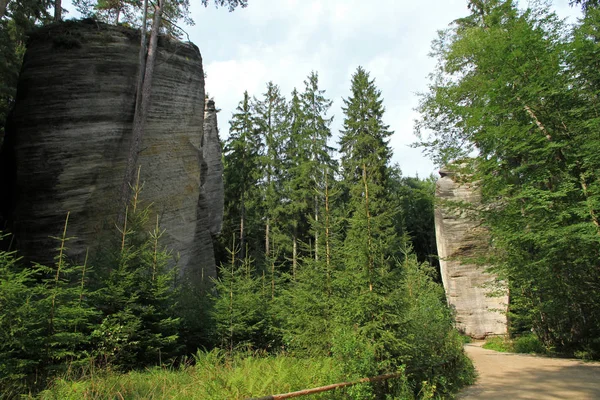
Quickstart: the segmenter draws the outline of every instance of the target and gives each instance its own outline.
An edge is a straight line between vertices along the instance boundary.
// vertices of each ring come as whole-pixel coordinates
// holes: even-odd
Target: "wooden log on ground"
[[[362,378],[353,382],[343,382],[320,387],[302,390],[283,394],[270,395],[258,398],[251,398],[245,400],[278,400],[299,397],[322,392],[355,385],[362,383],[381,381],[402,376],[401,371],[396,373],[387,374],[374,377]]]

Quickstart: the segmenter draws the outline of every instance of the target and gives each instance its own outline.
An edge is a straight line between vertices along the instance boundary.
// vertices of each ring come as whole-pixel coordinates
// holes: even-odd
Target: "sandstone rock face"
[[[125,28],[85,22],[68,22],[42,29],[32,36],[26,53],[18,87],[16,104],[8,124],[0,161],[2,212],[15,235],[20,250],[32,261],[48,262],[49,251],[56,246],[50,236],[58,236],[67,213],[71,213],[67,234],[77,238],[69,242],[70,256],[81,260],[87,247],[99,243],[98,237],[113,229],[132,129],[139,43],[138,33]],[[152,89],[151,106],[139,160],[143,185],[142,201],[158,214],[161,227],[166,230],[163,244],[172,249],[181,269],[199,276],[215,276],[215,266],[211,233],[217,232],[218,219],[222,212],[222,197],[219,209],[219,191],[201,187],[201,182],[217,182],[221,179],[220,155],[212,155],[214,137],[203,137],[205,99],[204,76],[201,56],[196,45],[161,39]]]
[[[222,228],[224,205],[224,190],[223,175],[222,152],[217,122],[217,112],[214,100],[207,100],[204,117],[204,133],[202,147],[204,161],[206,165],[206,172],[201,175],[201,187],[205,193],[208,205],[209,231],[214,235],[219,234]]]
[[[505,292],[500,296],[490,297],[490,284],[496,277],[484,271],[485,267],[461,261],[460,256],[469,256],[485,250],[485,232],[479,226],[479,222],[465,212],[453,209],[447,202],[464,202],[474,204],[480,203],[480,195],[475,185],[466,183],[460,184],[455,182],[450,171],[442,169],[436,187],[436,197],[442,202],[436,206],[435,219],[436,239],[442,278],[448,303],[455,309],[457,328],[473,338],[481,339],[489,335],[507,334],[507,320],[504,312],[508,303],[508,296]]]

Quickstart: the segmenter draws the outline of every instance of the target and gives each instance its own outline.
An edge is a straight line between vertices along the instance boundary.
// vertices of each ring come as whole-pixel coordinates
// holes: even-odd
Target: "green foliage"
[[[68,216],[61,237],[54,238],[59,242],[54,265],[50,266],[36,265],[32,268],[23,268],[13,253],[2,253],[1,258],[3,279],[1,299],[2,313],[2,343],[0,352],[4,354],[3,361],[0,365],[0,387],[4,393],[15,394],[44,386],[47,377],[71,369],[76,370],[86,365],[91,356],[91,348],[89,340],[93,322],[99,313],[89,301],[92,294],[88,288],[88,277],[91,269],[86,265],[73,265],[66,257],[66,245],[69,239],[66,235]]]
[[[237,7],[239,7],[243,8],[247,7],[248,1],[249,0],[214,0],[214,3],[216,7],[227,7],[230,12],[234,11]],[[207,7],[210,2],[210,0],[201,0],[201,4]]]
[[[36,371],[40,357],[35,354],[42,350],[38,341],[42,334],[42,327],[40,321],[40,313],[37,307],[36,294],[32,287],[35,282],[36,270],[19,268],[19,259],[14,252],[8,252],[0,251],[0,391],[8,397],[23,392],[27,386],[27,377]]]
[[[283,222],[281,216],[283,209],[281,204],[284,180],[284,167],[281,155],[284,151],[284,146],[288,130],[287,105],[278,85],[268,81],[265,93],[260,100],[254,100],[253,108],[256,118],[257,131],[261,139],[260,167],[261,176],[259,183],[262,201],[261,206],[261,212],[264,218],[264,254],[265,258],[271,266],[275,263],[281,251],[282,241],[286,239],[282,234],[281,229]]]
[[[325,91],[319,87],[318,74],[313,71],[304,82],[304,91],[299,94],[295,89],[292,93],[288,117],[289,137],[285,146],[287,157],[285,164],[287,170],[284,196],[289,198],[283,211],[289,222],[286,228],[292,238],[294,248],[292,256],[293,269],[303,256],[312,257],[316,260],[323,256],[323,222],[325,187],[328,179],[332,181],[336,165],[331,155],[333,150],[328,144],[331,135],[330,126],[333,117],[326,117],[333,102],[325,97]],[[299,242],[305,246],[298,246]]]
[[[91,272],[86,259],[84,265],[74,265],[70,263],[66,255],[68,239],[67,235],[68,219],[68,214],[62,236],[55,238],[61,245],[56,250],[55,264],[51,267],[37,265],[37,270],[42,276],[41,283],[34,289],[39,290],[39,298],[36,309],[44,315],[44,347],[42,351],[42,360],[47,370],[53,375],[53,368],[63,372],[66,367],[75,368],[83,366],[88,362],[91,356],[89,341],[90,335],[94,321],[99,314],[89,299],[95,294],[88,289],[89,276]]]
[[[120,396],[131,399],[157,398],[213,400],[230,399],[241,399],[288,392],[340,382],[345,379],[335,359],[323,357],[319,358],[296,358],[283,355],[269,356],[253,353],[243,353],[230,356],[223,351],[214,350],[210,352],[199,352],[194,357],[194,365],[183,366],[179,369],[171,369],[157,368],[141,372],[131,372],[126,374],[102,373],[80,381],[57,380],[52,387],[40,395],[41,399],[111,398]],[[316,399],[348,399],[347,391],[337,390],[310,397]]]
[[[180,354],[194,354],[200,349],[210,348],[215,345],[214,321],[211,318],[214,303],[209,295],[213,288],[209,282],[199,284],[194,280],[184,279],[178,281],[180,292],[176,316],[180,319],[179,342],[183,345]]]
[[[263,258],[257,251],[261,246],[263,230],[260,211],[261,202],[260,193],[258,186],[261,179],[260,156],[262,145],[256,122],[256,117],[253,112],[250,96],[245,91],[243,97],[231,118],[229,136],[224,145],[224,173],[225,189],[224,198],[225,202],[223,228],[220,238],[220,246],[218,260],[222,263],[226,263],[228,254],[225,250],[231,244],[226,241],[230,241],[232,237],[238,238],[240,252],[239,259],[244,260],[246,256],[254,258]],[[251,251],[247,254],[247,250]]]
[[[432,176],[424,179],[416,177],[404,177],[400,176],[400,171],[393,171],[391,177],[392,195],[399,204],[401,218],[397,218],[401,224],[396,230],[406,232],[410,239],[410,242],[419,262],[427,262],[438,269],[439,265],[437,257],[434,216],[435,186],[436,178]]]
[[[528,353],[543,354],[547,353],[547,350],[537,337],[537,336],[531,334],[527,334],[518,337],[513,340],[513,348],[516,353]]]
[[[143,22],[143,1],[127,0],[73,0],[73,4],[78,12],[85,17],[111,24],[117,25],[121,24],[138,29],[141,29]],[[163,32],[180,39],[186,32],[177,24],[181,21],[188,25],[194,25],[189,9],[190,5],[189,0],[165,0],[162,13],[162,18],[160,27]],[[147,12],[148,21],[152,21],[155,10],[153,6],[149,6]]]
[[[486,338],[486,342],[481,346],[485,349],[492,350],[500,352],[513,352],[513,347],[511,342],[508,338],[501,336],[491,336]]]
[[[283,341],[287,347],[293,354],[310,355],[326,355],[331,353],[332,342],[336,336],[332,328],[334,323],[332,309],[334,302],[332,295],[331,278],[328,274],[326,263],[307,258],[303,260],[296,274],[294,281],[281,296],[286,299],[283,310],[284,314]]]
[[[507,337],[498,336],[488,337],[482,348],[503,352],[527,353],[538,354],[547,354],[548,350],[541,342],[536,335],[529,333],[518,336],[513,339]]]
[[[430,391],[436,395],[452,393],[462,386],[474,383],[474,370],[471,362],[464,353],[462,347],[464,342],[459,334],[453,327],[453,316],[445,301],[443,288],[434,281],[435,271],[432,267],[426,264],[418,264],[415,256],[408,256],[403,264],[404,276],[401,289],[407,294],[407,301],[404,324],[404,335],[405,345],[403,354],[399,358],[406,366],[406,370],[415,386],[415,393]]]
[[[596,8],[588,9],[582,22],[570,31],[568,26],[549,10],[545,2],[533,2],[527,10],[519,10],[513,1],[471,2],[472,15],[454,22],[452,27],[442,33],[432,48],[438,64],[428,93],[423,94],[419,110],[422,114],[417,129],[433,132],[423,143],[437,162],[442,163],[477,152],[471,165],[474,179],[480,183],[483,201],[479,214],[490,233],[492,245],[486,261],[509,284],[511,296],[511,333],[518,334],[532,329],[545,346],[566,353],[598,346],[600,298],[596,289],[600,281],[597,273],[600,245],[599,203],[600,181],[596,172],[600,166],[596,109],[598,87],[596,31],[600,20]]]
[[[160,239],[164,232],[159,228],[158,219],[153,230],[148,233],[146,226],[149,218],[149,209],[139,209],[137,204],[138,190],[120,233],[120,242],[117,248],[113,249],[100,264],[104,273],[101,279],[101,286],[95,299],[103,315],[102,321],[92,334],[93,341],[97,346],[101,363],[125,369],[132,369],[144,365],[159,364],[168,360],[176,354],[180,320],[176,316],[178,290],[174,283],[178,269],[167,266],[171,255],[160,244]]]
[[[332,355],[338,362],[342,366],[344,374],[352,379],[359,379],[366,376],[374,376],[378,375],[379,369],[377,351],[376,345],[370,340],[359,332],[358,329],[341,326],[336,329],[333,336]],[[374,388],[368,384],[361,384],[349,389],[349,395],[357,399],[370,399],[375,397]]]
[[[212,312],[212,319],[215,325],[216,342],[223,348],[229,349],[231,353],[235,348],[256,347],[263,349],[268,347],[269,341],[267,325],[269,321],[267,314],[267,309],[271,291],[267,293],[260,279],[256,277],[253,262],[247,258],[237,264],[233,252],[230,265],[222,265],[219,269],[219,279],[215,281],[215,288],[216,296]]]
[[[0,19],[0,146],[3,141],[5,123],[9,112],[14,103],[16,95],[17,82],[25,50],[25,46],[27,39],[27,34],[35,25],[46,21],[48,17],[46,10],[50,5],[50,1],[27,0],[23,1],[9,1],[5,18]]]
[[[381,92],[376,88],[374,79],[362,67],[358,67],[356,72],[352,75],[351,86],[351,95],[348,99],[344,99],[344,104],[342,108],[344,116],[342,135],[340,139],[340,146],[342,173],[345,181],[349,184],[361,184],[363,177],[363,165],[368,167],[368,174],[375,184],[384,187],[388,185],[389,171],[389,162],[392,154],[389,144],[389,138],[393,132],[389,131],[389,126],[383,123],[383,114],[385,110],[381,96]]]

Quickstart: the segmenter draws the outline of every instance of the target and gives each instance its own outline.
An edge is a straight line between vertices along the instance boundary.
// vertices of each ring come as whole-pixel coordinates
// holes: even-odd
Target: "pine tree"
[[[367,363],[359,368],[372,372],[373,368],[379,371],[385,370],[390,364],[396,365],[402,348],[402,341],[400,337],[403,306],[403,296],[397,285],[401,278],[401,272],[397,265],[397,256],[403,249],[403,238],[397,238],[394,221],[398,217],[397,209],[388,193],[390,188],[390,164],[391,152],[387,140],[391,133],[383,122],[384,110],[380,93],[366,71],[359,67],[352,77],[350,98],[344,100],[344,125],[340,141],[341,149],[342,180],[340,184],[342,189],[346,235],[340,250],[342,263],[334,272],[335,314],[341,325],[340,337],[345,337],[362,351],[374,352],[370,355],[364,354],[365,359],[371,359],[375,364]],[[333,349],[339,349],[341,345],[335,344]],[[352,325],[355,330],[348,330]]]
[[[330,218],[331,186],[335,169],[335,163],[331,156],[332,150],[328,143],[331,136],[330,127],[332,119],[327,114],[332,102],[324,97],[325,91],[319,88],[317,72],[312,72],[305,81],[304,91],[300,94],[294,89],[290,106],[290,139],[288,143],[287,153],[289,162],[287,186],[290,198],[288,219],[293,223],[292,281],[288,291],[283,295],[291,300],[286,302],[284,340],[293,350],[309,354],[329,354],[331,350],[333,330],[331,317],[332,299],[331,257],[332,249],[332,223]]]
[[[324,97],[325,91],[319,88],[318,81],[318,74],[313,71],[304,82],[305,89],[301,96],[301,101],[304,118],[303,142],[307,149],[308,158],[299,164],[300,168],[299,178],[309,182],[308,191],[312,193],[312,205],[311,209],[312,221],[312,235],[314,239],[314,258],[318,261],[320,244],[319,235],[321,228],[319,224],[324,192],[324,183],[326,174],[334,175],[335,165],[331,155],[333,149],[327,144],[332,134],[329,128],[333,118],[327,118],[327,114],[332,102]]]
[[[0,392],[10,398],[26,391],[30,383],[29,378],[42,368],[40,355],[43,351],[43,344],[45,340],[43,323],[45,319],[42,311],[37,306],[38,293],[35,289],[36,277],[39,273],[38,269],[24,268],[19,264],[20,259],[15,252],[0,251]],[[6,236],[0,233],[0,239]]]
[[[238,263],[235,252],[231,251],[229,264],[221,264],[219,271],[219,279],[215,281],[215,287],[216,295],[212,316],[215,326],[216,343],[232,352],[237,349],[245,347],[266,349],[268,341],[267,330],[268,318],[267,314],[268,300],[267,293],[262,290],[262,283],[260,278],[256,276],[256,272],[252,260],[247,257]]]
[[[260,161],[261,175],[260,186],[262,194],[262,211],[264,215],[264,254],[271,270],[275,267],[276,262],[287,244],[283,242],[285,238],[281,233],[281,220],[280,215],[283,211],[282,205],[283,167],[283,157],[287,133],[287,106],[285,98],[281,95],[279,87],[271,82],[269,82],[261,100],[254,100],[254,111],[256,118],[257,127],[262,143],[262,148]]]
[[[246,91],[230,121],[230,132],[224,147],[224,166],[225,200],[224,225],[223,232],[221,236],[222,240],[230,240],[233,233],[238,239],[240,253],[238,260],[245,260],[247,247],[251,250],[250,257],[256,257],[260,244],[258,240],[261,232],[259,214],[260,201],[258,187],[260,176],[259,168],[261,145],[260,138],[251,106],[251,99]],[[227,248],[227,243],[221,243],[221,248]],[[226,257],[222,256],[222,262],[226,262]]]
[[[287,171],[286,185],[289,201],[287,205],[288,219],[292,225],[291,230],[293,247],[292,256],[292,271],[296,270],[298,259],[304,255],[297,250],[302,247],[308,247],[308,251],[317,261],[319,257],[319,247],[323,241],[319,236],[323,229],[322,218],[324,203],[324,187],[326,178],[333,180],[333,174],[335,170],[335,162],[332,158],[331,154],[333,150],[328,144],[331,134],[329,127],[333,118],[328,118],[327,114],[332,102],[324,97],[325,91],[319,88],[317,72],[313,72],[306,78],[304,91],[301,95],[294,89],[290,106],[290,134],[286,149]]]
[[[362,67],[358,67],[352,77],[351,88],[351,95],[348,99],[344,99],[343,111],[345,116],[343,124],[342,135],[339,142],[340,146],[342,173],[344,184],[349,187],[359,185],[363,178],[363,167],[367,167],[367,174],[374,185],[387,188],[389,176],[389,161],[391,157],[391,150],[389,146],[389,139],[393,132],[389,131],[389,126],[383,123],[383,114],[385,110],[381,96],[381,92],[376,88],[374,80],[370,79],[369,73],[365,71]]]
[[[94,325],[98,318],[98,313],[91,301],[93,294],[88,287],[88,281],[92,271],[86,261],[83,265],[74,265],[66,258],[68,215],[61,237],[55,238],[59,245],[53,266],[37,265],[25,268],[13,252],[0,252],[0,273],[2,280],[0,291],[0,304],[2,311],[0,315],[0,355],[0,390],[9,397],[29,390],[34,391],[44,387],[48,379],[67,370],[76,371],[87,364],[93,356],[93,350],[89,340]]]
[[[292,261],[291,271],[294,278],[297,270],[301,244],[308,242],[308,234],[310,230],[310,204],[311,194],[309,190],[310,183],[304,176],[303,171],[304,163],[309,159],[304,141],[305,119],[298,91],[294,89],[291,95],[288,118],[289,138],[285,145],[285,161],[284,198],[289,199],[284,205],[285,220],[288,224],[283,228],[291,235],[292,247],[291,257]]]
[[[92,356],[89,343],[93,324],[98,320],[98,312],[89,299],[93,295],[87,286],[91,269],[87,264],[87,257],[83,265],[74,265],[70,263],[66,255],[68,240],[67,233],[69,214],[67,214],[63,231],[60,237],[55,238],[59,243],[54,265],[50,267],[40,265],[36,267],[44,276],[38,289],[44,288],[37,305],[46,315],[44,348],[42,358],[47,369],[55,374],[69,367],[77,367],[86,364]]]
[[[101,287],[95,299],[103,315],[102,321],[92,334],[94,342],[98,349],[99,361],[125,369],[137,368],[143,365],[155,365],[169,360],[176,352],[179,345],[177,341],[180,322],[176,312],[178,289],[175,285],[176,268],[169,267],[168,261],[172,256],[160,245],[160,238],[164,233],[158,225],[158,216],[153,228],[148,225],[150,212],[149,208],[140,208],[139,201],[141,190],[138,170],[138,183],[134,186],[131,206],[126,210],[123,225],[119,230],[118,244],[103,261],[102,269],[105,273],[101,280]]]
[[[348,224],[346,239],[361,246],[365,246],[367,261],[372,271],[375,261],[375,251],[382,251],[382,259],[388,259],[392,254],[390,249],[394,247],[396,241],[394,223],[397,216],[397,207],[390,196],[391,186],[390,178],[391,170],[389,165],[392,153],[388,142],[392,133],[383,122],[384,107],[380,92],[363,68],[359,66],[351,81],[351,96],[344,100],[343,110],[345,115],[340,144],[342,179],[340,183]]]

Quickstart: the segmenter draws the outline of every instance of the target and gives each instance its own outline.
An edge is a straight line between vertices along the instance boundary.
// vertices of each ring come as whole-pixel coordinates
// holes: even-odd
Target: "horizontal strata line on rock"
[[[19,182],[10,190],[12,202],[20,198],[18,206],[10,218],[15,225],[24,224],[16,234],[20,243],[30,247],[29,258],[37,258],[35,243],[49,243],[47,237],[58,235],[53,230],[64,221],[63,209],[74,210],[69,223],[69,234],[79,238],[73,242],[72,254],[83,254],[81,248],[92,243],[103,228],[112,229],[115,225],[104,221],[116,202],[114,198],[120,187],[132,127],[139,46],[139,38],[135,30],[103,25],[70,22],[42,28],[32,34],[23,67],[12,121],[14,126],[7,131],[7,137],[18,132],[18,144],[10,150],[16,159]],[[192,268],[209,276],[215,274],[214,255],[207,214],[212,208],[199,185],[204,153],[200,148],[203,132],[205,94],[202,58],[194,44],[174,42],[161,37],[150,110],[140,160],[145,185],[142,197],[146,204],[152,204],[167,232],[164,237],[165,244],[181,255],[181,268]],[[77,33],[81,46],[70,50],[55,44],[56,34]],[[0,197],[10,191],[0,187]],[[215,164],[211,163],[207,172],[222,175],[212,172]],[[208,185],[205,192],[216,193]]]

